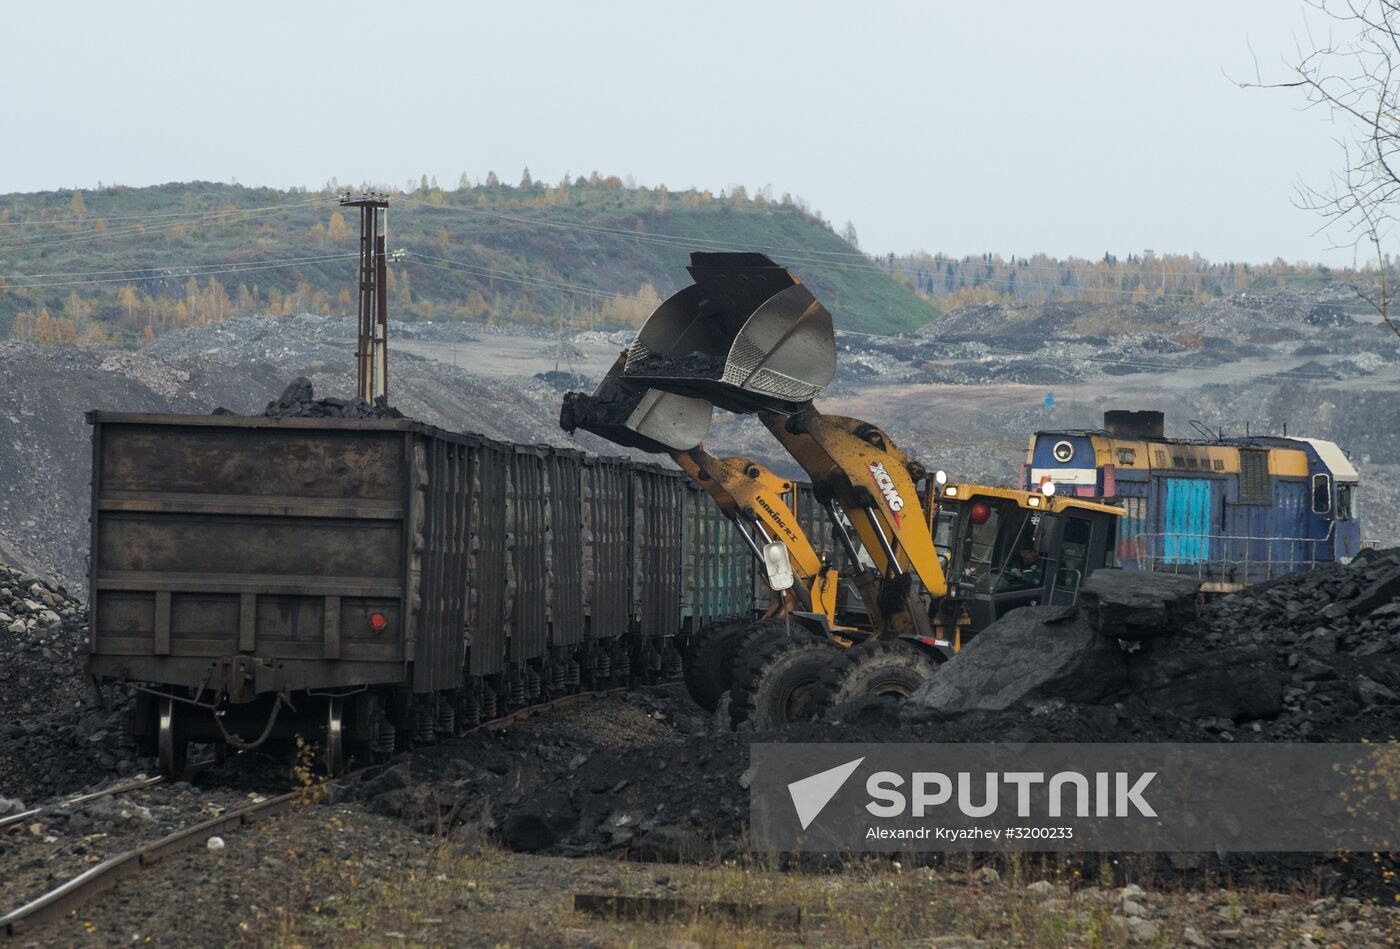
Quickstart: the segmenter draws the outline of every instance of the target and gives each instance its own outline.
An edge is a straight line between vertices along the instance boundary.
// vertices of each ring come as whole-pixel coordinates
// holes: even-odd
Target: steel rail
[[[36,925],[71,912],[96,895],[117,885],[122,879],[158,862],[168,855],[193,847],[206,835],[230,832],[255,821],[258,816],[285,810],[304,793],[299,790],[270,798],[177,831],[152,843],[118,854],[94,866],[5,915],[0,917],[0,937],[10,937]]]
[[[65,916],[96,896],[172,854],[195,847],[209,836],[231,832],[289,808],[306,794],[307,789],[298,789],[239,809],[174,832],[154,842],[118,854],[107,859],[0,917],[0,940],[12,937],[43,923]],[[462,733],[463,737],[485,729],[514,723],[551,709],[605,698],[635,688],[626,686],[602,691],[573,693],[547,702],[522,707],[508,714],[482,723]],[[329,787],[379,765],[372,765],[320,785]],[[119,785],[80,798],[90,799],[120,792]],[[151,786],[161,779],[153,778],[139,786]],[[61,804],[80,803],[78,797]]]
[[[164,782],[166,778],[162,776],[139,778],[117,783],[100,790],[79,795],[60,801],[33,808],[0,818],[0,829],[49,812],[74,806],[104,797],[127,793],[155,786]]]

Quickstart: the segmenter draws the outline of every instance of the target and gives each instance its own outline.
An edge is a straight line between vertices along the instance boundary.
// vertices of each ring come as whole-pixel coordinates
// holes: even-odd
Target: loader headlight
[[[1042,493],[1048,498],[1054,496],[1056,492],[1055,482],[1047,480],[1041,484],[1040,489]]]
[[[936,471],[934,478],[937,485],[941,487],[947,484],[948,477],[945,471],[940,469],[941,470]]]

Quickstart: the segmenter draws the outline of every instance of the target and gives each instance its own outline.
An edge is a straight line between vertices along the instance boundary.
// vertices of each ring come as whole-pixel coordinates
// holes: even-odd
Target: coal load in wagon
[[[370,403],[358,397],[350,399],[331,397],[316,399],[311,381],[304,377],[299,377],[289,384],[278,398],[268,403],[260,415],[269,418],[316,418],[361,420],[386,419],[401,419],[405,417],[399,410],[387,404],[387,400],[383,396]],[[235,415],[229,410],[221,407],[214,410],[213,415]]]

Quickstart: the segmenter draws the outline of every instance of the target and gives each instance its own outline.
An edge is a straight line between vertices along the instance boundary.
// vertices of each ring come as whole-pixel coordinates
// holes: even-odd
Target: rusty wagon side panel
[[[507,506],[505,502],[510,478],[511,446],[482,439],[472,453],[469,468],[470,515],[469,519],[467,579],[468,593],[467,635],[469,647],[467,672],[473,676],[495,676],[503,673],[505,666],[505,641],[507,569]]]
[[[583,497],[584,479],[583,454],[566,449],[552,449],[547,457],[549,493],[549,565],[550,587],[549,605],[550,645],[556,647],[576,645],[584,641],[586,629],[584,600],[585,576],[585,551]]]
[[[664,647],[663,639],[676,634],[683,596],[683,555],[686,481],[682,473],[647,464],[635,464],[632,468],[632,600],[637,630],[658,656]]]
[[[631,467],[624,459],[587,457],[583,465],[584,597],[584,606],[589,636],[595,640],[611,640],[627,635],[630,621],[632,550],[631,517]]]
[[[412,656],[414,619],[407,591],[412,572],[414,524],[422,524],[423,500],[414,483],[416,426],[404,421],[361,422],[91,413],[94,434],[90,642],[93,671],[99,675],[227,691],[245,700],[263,692],[402,681]]]

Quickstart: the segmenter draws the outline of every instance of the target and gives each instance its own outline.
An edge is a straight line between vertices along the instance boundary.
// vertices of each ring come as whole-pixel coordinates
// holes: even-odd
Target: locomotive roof
[[[1199,446],[1278,448],[1292,450],[1305,450],[1310,447],[1338,481],[1359,481],[1359,473],[1342,448],[1332,441],[1298,436],[1265,435],[1235,436],[1212,439],[1135,436],[1117,435],[1105,429],[1061,429],[1057,430],[1036,430],[1035,436],[1060,436],[1065,435],[1109,438],[1118,441],[1133,441],[1156,444]]]

